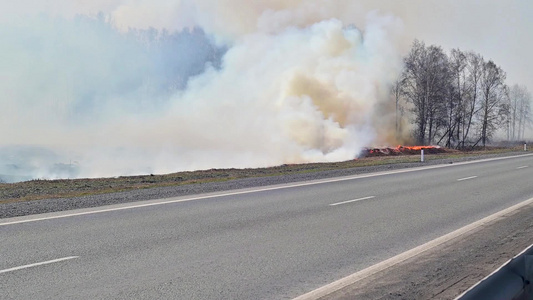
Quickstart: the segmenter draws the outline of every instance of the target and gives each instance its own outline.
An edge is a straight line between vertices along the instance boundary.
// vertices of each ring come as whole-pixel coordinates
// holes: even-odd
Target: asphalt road
[[[293,184],[255,191],[251,190],[223,195],[209,195],[169,199],[114,206],[0,220],[0,298],[5,299],[290,299],[427,242],[508,207],[533,197],[533,155],[519,157],[433,167],[427,169],[407,172],[403,170],[380,176],[368,175],[326,180],[303,185]]]

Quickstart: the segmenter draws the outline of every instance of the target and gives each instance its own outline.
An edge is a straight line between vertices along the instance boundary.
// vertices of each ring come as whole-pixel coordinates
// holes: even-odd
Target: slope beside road
[[[515,157],[465,164],[442,165],[416,170],[398,170],[380,174],[371,174],[204,195],[164,199],[96,208],[3,219],[0,224],[0,289],[8,299],[140,299],[164,298],[201,299],[286,299],[295,297],[361,270],[533,197],[532,183],[533,155]]]

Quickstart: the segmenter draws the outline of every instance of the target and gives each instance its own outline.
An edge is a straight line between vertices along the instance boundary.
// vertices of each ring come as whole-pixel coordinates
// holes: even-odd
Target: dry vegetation
[[[89,195],[110,193],[138,189],[145,189],[155,187],[182,185],[204,183],[254,177],[260,177],[295,174],[380,165],[415,162],[419,161],[419,155],[400,155],[398,156],[389,156],[369,157],[335,163],[319,163],[277,166],[268,168],[244,169],[216,169],[188,172],[181,172],[163,175],[128,176],[113,178],[51,180],[38,180],[9,184],[0,184],[0,203],[56,198],[65,198]],[[444,159],[517,151],[521,149],[515,148],[493,148],[489,149],[463,152],[449,149],[446,153],[426,155],[426,160]]]

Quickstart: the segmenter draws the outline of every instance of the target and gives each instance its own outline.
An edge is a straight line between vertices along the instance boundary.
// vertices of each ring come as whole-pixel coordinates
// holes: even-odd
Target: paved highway
[[[404,252],[513,205],[533,198],[533,154],[518,157],[431,167],[424,169],[394,171],[388,174],[373,174],[228,193],[141,202],[137,203],[0,220],[0,298],[4,299],[290,299]]]

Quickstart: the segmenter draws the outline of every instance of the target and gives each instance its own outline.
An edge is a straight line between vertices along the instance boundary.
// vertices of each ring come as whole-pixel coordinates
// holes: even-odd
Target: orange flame
[[[366,155],[375,156],[386,156],[397,155],[414,154],[418,153],[422,150],[427,150],[428,154],[431,153],[436,153],[441,152],[442,147],[438,146],[404,146],[400,145],[395,148],[367,148],[363,150],[366,151]]]
[[[404,149],[417,151],[421,150],[434,149],[438,149],[441,147],[439,146],[406,146],[398,145],[396,149],[400,151],[400,150]]]

